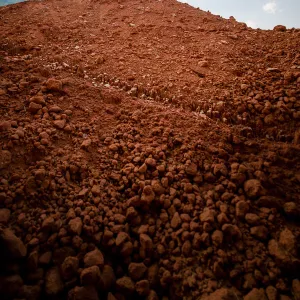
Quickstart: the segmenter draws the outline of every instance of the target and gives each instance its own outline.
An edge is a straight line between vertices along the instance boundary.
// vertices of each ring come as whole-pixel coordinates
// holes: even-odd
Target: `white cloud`
[[[247,26],[253,28],[258,28],[258,26],[256,22],[252,20],[247,20],[249,21],[246,21]]]
[[[277,11],[277,5],[275,1],[271,1],[269,2],[264,5],[263,6],[263,10],[267,13],[271,14],[275,14]]]

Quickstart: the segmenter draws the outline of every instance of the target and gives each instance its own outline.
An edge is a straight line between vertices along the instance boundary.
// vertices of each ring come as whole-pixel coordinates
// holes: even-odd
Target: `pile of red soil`
[[[0,299],[118,299],[216,299],[275,300],[300,299],[300,230],[299,226],[300,210],[300,30],[278,26],[271,31],[253,30],[231,18],[226,20],[172,0],[76,1],[29,1],[0,8]]]

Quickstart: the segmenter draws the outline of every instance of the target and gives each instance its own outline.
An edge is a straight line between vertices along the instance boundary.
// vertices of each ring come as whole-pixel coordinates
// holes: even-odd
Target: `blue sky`
[[[208,10],[214,14],[219,15],[225,18],[232,16],[238,21],[247,23],[249,27],[265,29],[273,29],[273,27],[279,24],[287,26],[289,28],[295,27],[296,28],[300,28],[300,0],[179,0],[206,11]]]
[[[255,28],[270,29],[279,24],[287,26],[289,28],[293,27],[300,28],[300,0],[179,0],[182,2],[188,3],[193,6],[206,11],[208,10],[217,15],[220,15],[225,18],[228,18],[233,15],[237,21],[244,22],[249,26]],[[11,3],[21,2],[23,0],[0,0],[0,6]]]

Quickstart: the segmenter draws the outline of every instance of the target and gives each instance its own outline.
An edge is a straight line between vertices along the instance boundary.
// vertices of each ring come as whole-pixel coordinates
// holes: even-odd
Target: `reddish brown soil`
[[[27,2],[0,8],[0,289],[1,299],[212,299],[238,299],[253,300],[300,299],[300,229],[300,130],[300,30],[280,27],[270,31],[253,30],[233,19],[226,20],[172,0],[152,1],[125,0],[121,1],[49,1]]]

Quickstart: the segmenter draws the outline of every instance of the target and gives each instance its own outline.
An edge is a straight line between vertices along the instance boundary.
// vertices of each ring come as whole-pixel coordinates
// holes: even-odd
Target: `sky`
[[[296,28],[300,28],[300,0],[179,0],[182,2],[190,4],[191,6],[198,7],[202,10],[209,11],[214,14],[227,18],[233,16],[237,21],[246,23],[249,26],[253,28],[272,29],[277,25],[284,25],[289,28],[295,27]]]
[[[289,28],[295,27],[296,28],[300,28],[300,0],[179,0],[183,2],[199,8],[205,11],[209,11],[214,14],[219,15],[225,18],[229,18],[232,15],[237,21],[246,23],[249,26],[253,28],[272,29],[277,25],[284,25]],[[23,0],[0,0],[0,6],[12,3],[20,2]]]

